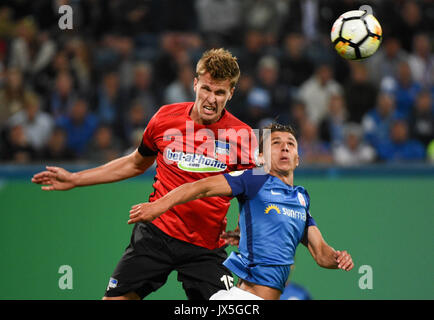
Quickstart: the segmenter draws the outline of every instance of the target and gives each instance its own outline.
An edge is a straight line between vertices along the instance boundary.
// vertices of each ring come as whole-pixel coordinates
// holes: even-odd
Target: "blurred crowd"
[[[335,0],[39,0],[2,0],[0,10],[0,161],[12,163],[71,161],[105,162],[130,152],[136,148],[149,119],[164,104],[194,100],[193,84],[195,64],[205,49],[224,46],[237,57],[241,70],[241,78],[227,109],[253,128],[260,128],[272,121],[291,124],[296,128],[302,164],[319,164],[356,165],[379,162],[426,162],[434,159],[434,70],[433,37],[434,8],[431,0],[422,1],[379,0],[375,1]],[[367,60],[356,62],[346,61],[337,55],[330,42],[330,27],[342,13],[359,8],[363,4],[370,5],[382,26],[384,38],[379,51]],[[59,6],[67,4],[73,9],[73,30],[59,29]]]

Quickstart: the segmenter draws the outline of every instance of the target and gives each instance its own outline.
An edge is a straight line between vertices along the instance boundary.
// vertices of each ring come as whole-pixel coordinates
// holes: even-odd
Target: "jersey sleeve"
[[[232,195],[240,200],[245,200],[254,198],[267,179],[268,179],[269,175],[265,174],[260,174],[263,172],[257,172],[256,173],[257,169],[248,169],[250,170],[236,171],[223,174],[232,190]]]
[[[158,151],[158,148],[155,142],[155,137],[157,130],[156,125],[158,122],[158,111],[151,119],[145,129],[143,135],[142,140],[138,148],[138,152],[143,156],[152,156],[157,155]]]
[[[306,227],[312,226],[316,226],[317,225],[316,222],[312,216],[311,217],[310,210],[310,197],[306,189],[305,191],[304,189],[304,193],[306,197],[307,201],[307,202],[306,208],[307,206],[306,214],[307,212],[306,219]]]

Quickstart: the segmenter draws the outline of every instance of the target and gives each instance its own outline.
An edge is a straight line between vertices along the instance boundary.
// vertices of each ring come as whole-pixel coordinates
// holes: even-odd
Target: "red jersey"
[[[194,103],[188,102],[162,106],[149,122],[144,132],[139,151],[143,156],[157,155],[157,163],[155,181],[153,185],[154,191],[149,198],[150,202],[157,200],[180,185],[214,175],[237,170],[255,167],[254,154],[257,148],[257,141],[252,129],[247,125],[225,110],[219,121],[210,125],[201,125],[194,122],[189,116]],[[220,234],[226,229],[226,214],[230,204],[231,197],[207,197],[188,202],[174,207],[157,218],[152,223],[171,237],[213,250],[224,245],[224,240],[220,238]]]

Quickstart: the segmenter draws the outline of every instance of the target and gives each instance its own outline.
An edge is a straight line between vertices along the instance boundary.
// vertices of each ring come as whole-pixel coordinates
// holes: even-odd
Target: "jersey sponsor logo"
[[[304,196],[299,192],[298,191],[297,197],[298,199],[300,204],[304,207],[306,207],[306,202]]]
[[[197,154],[185,153],[181,151],[177,151],[173,152],[168,148],[165,154],[165,159],[171,162],[176,162],[178,167],[182,170],[192,172],[220,172],[226,170],[227,166],[226,164],[220,161],[210,157],[207,157],[201,154]]]
[[[279,208],[279,206],[275,204],[269,204],[265,209],[263,213],[268,214],[273,211],[277,213],[278,214],[282,214],[286,216],[304,221],[306,221],[306,213],[304,212],[299,211],[291,209],[284,207]]]

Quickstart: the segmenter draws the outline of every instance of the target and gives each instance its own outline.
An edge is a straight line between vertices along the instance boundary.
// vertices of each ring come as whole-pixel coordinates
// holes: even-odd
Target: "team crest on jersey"
[[[229,156],[230,154],[230,143],[225,141],[215,140],[215,155],[216,157],[219,155]]]
[[[304,197],[299,191],[297,195],[299,203],[304,207],[306,207],[306,202]]]

